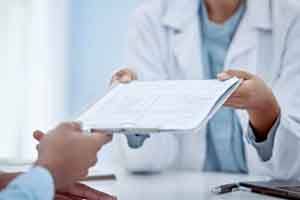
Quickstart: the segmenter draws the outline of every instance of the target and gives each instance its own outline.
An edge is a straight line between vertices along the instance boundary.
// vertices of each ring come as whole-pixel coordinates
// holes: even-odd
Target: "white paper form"
[[[227,81],[209,80],[191,80],[169,81],[161,81],[149,82],[135,81],[128,84],[120,84],[110,91],[107,95],[92,106],[77,119],[82,122],[85,128],[105,130],[111,130],[115,132],[133,131],[148,132],[153,132],[192,130],[200,127],[223,105],[225,101],[239,85],[239,81],[236,77]]]

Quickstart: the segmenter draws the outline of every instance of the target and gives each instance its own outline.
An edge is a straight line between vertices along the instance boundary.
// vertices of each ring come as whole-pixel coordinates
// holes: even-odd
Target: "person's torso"
[[[281,7],[285,5],[278,0],[249,0],[250,5],[247,10],[230,45],[224,64],[224,69],[240,69],[258,75],[271,87],[280,74],[280,68],[283,61],[282,57],[285,47],[285,39],[288,29],[292,22],[291,17],[282,18],[281,11]],[[192,9],[198,4],[192,3],[196,0],[181,0],[169,1],[160,0],[160,5],[152,7],[149,11],[150,20],[153,25],[153,30],[155,37],[156,46],[160,46],[161,57],[159,61],[164,68],[166,74],[158,77],[165,77],[170,80],[191,79],[205,79],[205,70],[202,64],[203,60],[202,53],[202,42],[200,26],[197,11]],[[178,135],[179,144],[179,150],[177,168],[193,169],[201,170],[205,159],[206,139],[206,128],[195,134]],[[248,168],[252,171],[262,171],[264,167],[262,167],[260,160],[254,148],[245,141],[246,153],[248,160]],[[237,111],[243,131],[248,127],[248,114],[244,111]],[[147,71],[141,72],[143,80],[151,79],[155,81],[156,77],[147,77]],[[176,10],[176,3],[178,5],[180,13],[172,13],[172,9]],[[180,14],[186,13],[182,20],[178,21]],[[258,22],[254,27],[253,22]]]
[[[271,83],[270,70],[270,66],[274,66],[274,60],[272,59],[274,55],[274,50],[273,35],[272,31],[259,31],[247,32],[247,35],[243,36],[245,28],[238,27],[237,32],[230,45],[225,57],[224,65],[222,70],[231,69],[241,69],[255,74],[259,74],[267,83]],[[180,80],[181,79],[207,79],[212,77],[207,77],[207,69],[202,64],[204,59],[203,54],[203,39],[201,36],[201,28],[196,28],[197,24],[189,28],[196,33],[180,33],[177,35],[169,32],[168,42],[169,44],[167,64],[168,79]],[[206,127],[198,134],[179,136],[180,152],[178,155],[178,159],[177,168],[202,170],[206,161],[207,139],[208,127]],[[243,138],[246,150],[247,164],[252,165],[257,165],[251,163],[259,163],[260,159],[256,153],[256,151],[253,147],[249,145],[245,138]],[[248,125],[248,114],[244,111],[237,111],[235,114],[237,115],[243,130],[247,129]],[[246,26],[245,21],[242,21],[240,26]],[[197,25],[201,27],[201,21]],[[258,164],[255,168],[259,168]]]

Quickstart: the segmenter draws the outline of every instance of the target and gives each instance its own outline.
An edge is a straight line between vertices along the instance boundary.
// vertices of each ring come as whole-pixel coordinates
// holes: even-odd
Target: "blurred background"
[[[104,95],[107,90],[109,80],[114,69],[122,67],[122,55],[126,36],[128,20],[130,14],[138,4],[138,0],[126,0],[122,1],[112,0],[107,1],[101,0],[0,0],[0,92],[0,119],[1,127],[0,164],[22,164],[32,162],[36,156],[35,148],[36,144],[32,138],[32,130],[39,129],[46,131],[61,121],[74,119],[89,104]],[[114,148],[112,143],[106,148],[101,156],[101,160],[109,161]]]

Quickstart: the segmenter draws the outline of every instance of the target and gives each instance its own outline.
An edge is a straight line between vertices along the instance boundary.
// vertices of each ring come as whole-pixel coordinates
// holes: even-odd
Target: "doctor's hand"
[[[91,135],[86,135],[82,132],[80,124],[75,123],[62,123],[46,135],[39,131],[34,132],[34,137],[40,141],[40,142],[37,148],[38,152],[38,159],[35,165],[40,166],[49,170],[53,177],[56,189],[63,189],[69,187],[77,181],[87,176],[89,168],[96,164],[97,160],[97,153],[105,144],[111,140],[111,136],[105,134],[95,133]]]
[[[115,73],[112,78],[110,84],[110,86],[114,86],[115,84],[122,83],[128,83],[134,80],[137,80],[138,78],[136,73],[132,70],[128,68],[123,68],[125,69],[122,69]]]
[[[225,106],[231,107],[239,109],[244,109],[248,112],[250,119],[250,123],[255,133],[256,137],[258,141],[262,141],[266,140],[269,132],[273,126],[280,114],[280,108],[278,103],[271,89],[267,86],[263,80],[256,76],[247,72],[238,70],[228,70],[219,74],[218,78],[223,81],[231,78],[236,77],[242,80],[240,87],[235,91],[225,104]]]
[[[124,68],[115,73],[112,78],[111,81],[110,87],[112,88],[115,85],[121,83],[128,83],[134,80],[137,80],[138,78],[137,74],[132,70],[128,68]],[[129,147],[135,149],[140,148],[144,143],[146,139],[150,137],[150,135],[132,134],[130,135],[126,135],[127,141]]]

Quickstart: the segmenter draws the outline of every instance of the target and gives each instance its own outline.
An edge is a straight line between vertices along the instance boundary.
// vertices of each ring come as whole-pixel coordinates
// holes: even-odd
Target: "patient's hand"
[[[89,168],[96,164],[97,160],[97,154],[101,147],[111,140],[111,136],[99,133],[94,133],[91,135],[87,135],[83,133],[79,124],[75,123],[65,123],[61,124],[44,136],[42,132],[36,131],[34,135],[35,137],[40,139],[40,143],[38,147],[38,159],[35,165],[47,168],[54,178],[56,189],[64,188],[87,176]]]
[[[102,192],[98,191],[80,183],[74,183],[69,186],[61,188],[60,188],[56,191],[55,200],[76,200],[80,199],[99,200],[114,200],[117,198]],[[40,131],[36,131],[33,136],[36,140],[40,142],[41,141],[45,138],[45,134]],[[108,136],[103,136],[103,137],[100,142],[102,143],[98,145],[104,144],[110,141],[110,137]],[[83,198],[76,198],[76,196],[79,196]],[[38,144],[37,149],[39,149],[40,148]],[[58,185],[62,185],[62,183],[58,183]],[[78,125],[77,128],[79,129]]]

